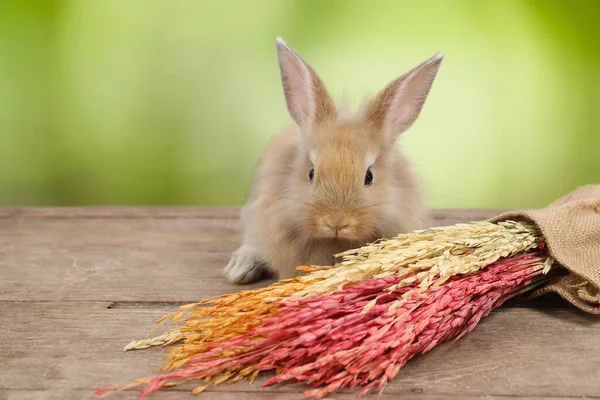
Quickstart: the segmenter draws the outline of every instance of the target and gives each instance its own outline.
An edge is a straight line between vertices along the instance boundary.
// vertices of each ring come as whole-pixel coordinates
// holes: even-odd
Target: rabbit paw
[[[269,267],[261,258],[257,250],[250,246],[243,245],[235,251],[224,271],[226,277],[230,282],[238,284],[248,284],[260,280],[265,274],[269,272]]]

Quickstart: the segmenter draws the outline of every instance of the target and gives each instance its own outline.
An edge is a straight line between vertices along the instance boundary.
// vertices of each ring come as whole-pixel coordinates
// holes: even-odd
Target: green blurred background
[[[104,204],[199,205],[238,205],[244,202],[253,169],[269,140],[289,122],[281,90],[275,51],[275,37],[282,36],[317,70],[335,97],[357,102],[441,49],[447,55],[419,121],[400,140],[425,181],[429,205],[437,207],[540,207],[582,183],[600,183],[600,24],[600,1],[536,0],[422,0],[418,1],[354,0],[218,0],[137,0],[5,1],[0,2],[0,205],[79,205]]]

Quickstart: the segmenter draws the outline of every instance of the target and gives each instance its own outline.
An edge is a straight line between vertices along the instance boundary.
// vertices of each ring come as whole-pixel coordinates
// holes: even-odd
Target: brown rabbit
[[[249,283],[259,279],[265,274],[285,279],[295,276],[297,265],[331,265],[335,254],[376,240],[423,227],[427,220],[427,211],[423,203],[419,182],[407,160],[396,148],[395,143],[398,137],[413,124],[420,112],[431,87],[443,57],[440,53],[393,81],[355,115],[345,115],[338,111],[325,87],[313,69],[289,46],[279,37],[276,43],[281,76],[288,110],[296,124],[283,131],[269,147],[257,170],[247,203],[242,211],[243,243],[234,253],[225,270],[226,279],[239,284]]]

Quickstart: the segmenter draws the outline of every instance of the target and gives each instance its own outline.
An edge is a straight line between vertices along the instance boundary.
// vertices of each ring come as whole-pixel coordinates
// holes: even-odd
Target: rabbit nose
[[[340,223],[326,223],[326,226],[333,232],[335,232],[335,235],[338,236],[340,231],[348,227],[350,225],[346,223],[338,222]]]

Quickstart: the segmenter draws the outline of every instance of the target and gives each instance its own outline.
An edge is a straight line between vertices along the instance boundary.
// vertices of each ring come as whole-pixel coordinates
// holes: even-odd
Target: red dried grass
[[[453,277],[443,284],[420,290],[417,282],[409,286],[400,287],[394,286],[407,276],[373,279],[348,286],[333,295],[302,298],[290,298],[282,302],[277,310],[278,315],[266,319],[251,331],[208,346],[203,353],[192,357],[186,367],[180,370],[146,380],[142,396],[183,381],[193,379],[205,379],[217,384],[229,379],[238,380],[247,377],[255,377],[259,371],[275,370],[277,374],[263,385],[267,386],[291,380],[307,383],[316,388],[305,392],[305,396],[320,399],[339,388],[362,386],[361,396],[376,386],[382,390],[405,363],[416,355],[427,352],[440,343],[452,339],[456,340],[475,328],[480,320],[507,300],[523,292],[533,281],[542,276],[542,267],[547,257],[546,253],[542,249],[501,260],[474,274]]]

